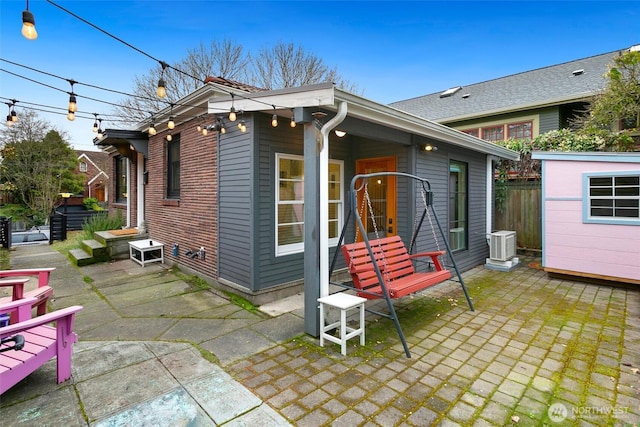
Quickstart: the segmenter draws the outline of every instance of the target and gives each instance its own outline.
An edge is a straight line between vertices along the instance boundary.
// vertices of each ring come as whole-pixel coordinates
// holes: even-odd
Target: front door
[[[364,189],[358,192],[358,212],[366,228],[368,239],[380,238],[397,234],[396,225],[396,176],[381,176],[369,180],[367,187],[368,199],[366,198]],[[378,158],[356,160],[356,174],[367,174],[379,172],[396,172],[396,157]],[[358,231],[357,236],[357,241],[362,241],[362,237]]]

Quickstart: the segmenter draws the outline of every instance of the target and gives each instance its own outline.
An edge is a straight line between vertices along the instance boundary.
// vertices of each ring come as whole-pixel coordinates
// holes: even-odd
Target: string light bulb
[[[208,134],[208,129],[207,127],[203,127],[202,130],[202,134],[203,136],[207,136]]]
[[[12,110],[10,114],[11,118],[11,122],[13,123],[18,122],[18,118],[17,114],[15,110]]]
[[[156,93],[159,98],[165,98],[166,96],[166,86],[164,78],[164,73],[165,69],[169,66],[164,61],[160,61],[160,62],[162,69],[160,79],[158,80],[158,84]]]
[[[6,126],[8,127],[12,127],[14,123],[13,122],[10,115],[7,115],[6,120]]]
[[[232,105],[230,109],[230,112],[228,117],[231,122],[232,122],[236,121],[237,117],[235,108],[234,107],[234,95],[235,94],[231,93],[232,101]]]
[[[28,0],[27,0],[26,5],[26,9],[22,13],[22,21],[23,23],[21,32],[24,37],[29,40],[35,40],[38,36],[35,26],[35,19],[33,14],[29,10],[29,4]]]
[[[156,135],[157,131],[156,130],[153,121],[148,129],[148,133],[151,137],[152,136]]]
[[[95,133],[97,133],[99,129],[97,114],[98,115],[97,113],[93,113],[95,118],[94,123],[92,128],[92,132]]]
[[[74,92],[74,84],[77,83],[73,80],[68,80],[68,83],[69,81],[71,87],[71,91],[67,93],[69,93],[70,97],[69,98],[68,111],[73,113],[77,112],[77,103],[76,96]]]
[[[220,132],[221,134],[225,134],[226,133],[226,129],[224,125],[224,123],[221,117],[217,117],[217,121],[219,126]]]
[[[275,105],[272,105],[274,112],[272,116],[272,119],[271,124],[274,128],[278,126],[278,117],[276,113],[276,109]]]
[[[71,112],[77,112],[77,102],[75,94],[72,92],[70,93],[68,109]]]
[[[169,120],[167,124],[168,129],[173,130],[175,127],[175,118],[173,114],[173,106],[174,104],[172,102],[171,107]]]
[[[102,139],[104,135],[104,132],[101,125],[102,119],[98,119],[99,125],[98,124],[97,137],[100,139]]]
[[[173,141],[172,140],[172,135],[170,132],[168,135],[167,133],[166,140],[169,142]]]
[[[295,121],[294,115],[294,111],[292,108],[291,112],[291,116],[290,125],[291,128],[295,128],[297,124]]]

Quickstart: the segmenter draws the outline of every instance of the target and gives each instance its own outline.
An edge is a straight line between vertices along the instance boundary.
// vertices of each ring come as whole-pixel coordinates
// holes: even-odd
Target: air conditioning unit
[[[516,255],[516,231],[507,231],[503,230],[491,233],[490,238],[490,259],[500,261],[508,261]]]

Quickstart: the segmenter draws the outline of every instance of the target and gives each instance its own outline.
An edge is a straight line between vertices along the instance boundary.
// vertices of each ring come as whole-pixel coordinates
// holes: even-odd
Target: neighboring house
[[[543,240],[542,264],[546,272],[640,284],[640,153],[572,153],[534,152],[532,158],[542,160]]]
[[[109,177],[107,169],[109,164],[109,156],[106,152],[76,150],[78,165],[77,173],[85,176],[83,195],[84,198],[95,198],[100,202],[106,202],[108,199],[108,193]]]
[[[111,154],[113,173],[109,209],[123,209],[130,227],[146,228],[151,238],[165,244],[165,261],[261,304],[305,290],[305,319],[317,319],[317,297],[328,284],[328,258],[332,255],[348,209],[348,187],[354,174],[366,171],[402,171],[430,179],[439,219],[448,232],[455,228],[453,248],[459,268],[465,270],[483,263],[488,255],[487,234],[491,232],[491,205],[493,162],[500,158],[517,159],[518,154],[502,147],[344,91],[329,83],[271,91],[248,92],[217,78],[154,116],[156,135],[148,136],[149,123],[141,123],[135,130],[106,130],[103,138],[94,142]],[[408,240],[414,223],[416,196],[407,183],[399,180],[375,196],[381,208],[381,233],[397,234]],[[230,123],[228,116],[231,106],[239,112],[237,121]],[[310,321],[307,332],[317,335],[317,322]],[[175,117],[175,129],[166,128],[170,113]],[[225,133],[215,130],[213,124],[224,125]],[[352,227],[345,240],[354,241]],[[271,126],[274,113],[278,121],[277,127]],[[243,133],[237,125],[242,122],[247,126]],[[336,128],[347,134],[338,138]],[[198,130],[209,127],[207,136]],[[438,150],[425,151],[427,145]]]
[[[629,50],[639,50],[640,44],[630,48],[567,62],[478,83],[456,86],[440,92],[395,102],[389,105],[394,107],[448,126],[488,141],[498,141],[513,138],[532,138],[549,131],[570,127],[573,118],[584,113],[592,98],[606,87],[607,81],[605,75],[613,63],[613,58]],[[624,123],[620,123],[619,129],[625,128]]]

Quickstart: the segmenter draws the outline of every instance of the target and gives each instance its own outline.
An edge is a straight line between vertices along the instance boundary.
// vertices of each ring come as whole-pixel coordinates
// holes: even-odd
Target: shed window
[[[615,175],[611,174],[609,175],[594,175],[586,176],[587,180],[587,222],[598,222],[625,223],[634,222],[640,224],[640,175],[629,175],[625,174]]]
[[[276,189],[275,193],[276,199],[275,209],[276,227],[275,237],[276,243],[276,256],[300,252],[304,251],[304,161],[302,156],[282,154],[276,154]],[[328,208],[329,224],[329,244],[335,246],[337,242],[343,223],[344,200],[343,189],[343,161],[329,160],[329,204]]]

